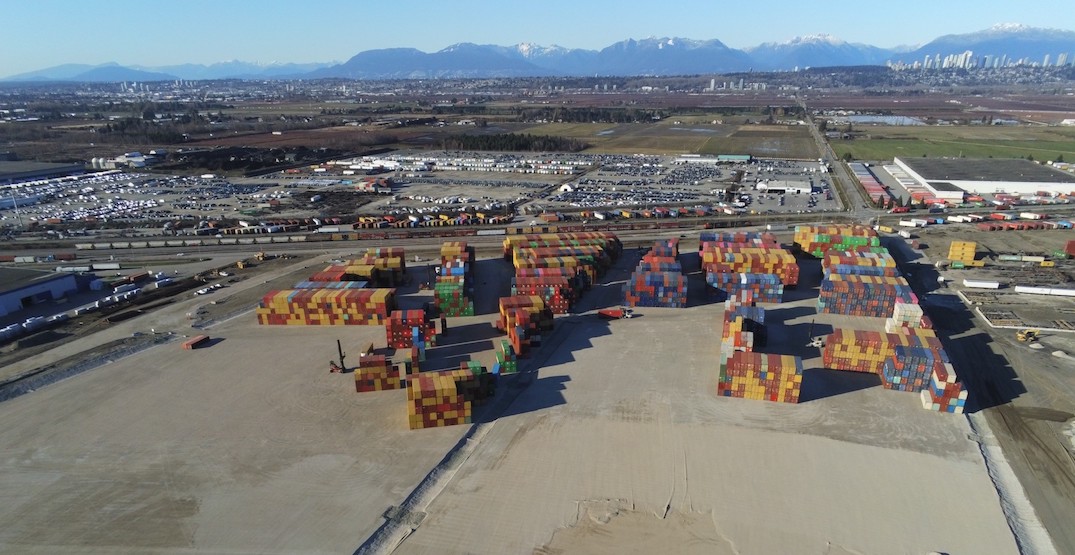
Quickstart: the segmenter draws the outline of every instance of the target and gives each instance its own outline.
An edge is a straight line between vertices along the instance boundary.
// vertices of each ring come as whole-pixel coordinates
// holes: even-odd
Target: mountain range
[[[407,79],[566,76],[656,76],[792,70],[797,68],[881,65],[891,61],[920,62],[927,57],[958,55],[971,50],[973,57],[1018,60],[1041,64],[1048,54],[1053,65],[1063,53],[1069,62],[1075,61],[1075,31],[1035,28],[1014,24],[1002,24],[980,32],[942,36],[922,46],[888,49],[846,42],[828,35],[803,36],[781,43],[765,43],[745,49],[730,48],[717,39],[697,40],[670,37],[623,40],[598,51],[521,43],[514,46],[480,45],[462,42],[430,54],[413,48],[392,48],[363,51],[342,63],[258,64],[236,61],[208,65],[192,64],[153,67],[139,66],[67,64],[7,77],[1,81],[60,81],[97,82],[232,79],[305,79],[328,78],[367,79]]]

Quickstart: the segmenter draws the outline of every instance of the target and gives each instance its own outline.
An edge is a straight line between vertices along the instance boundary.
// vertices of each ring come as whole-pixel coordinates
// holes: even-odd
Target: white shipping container
[[[964,287],[970,288],[987,289],[1000,289],[1000,283],[993,281],[988,281],[974,280],[964,279],[963,282]]]
[[[899,226],[910,227],[916,227],[916,225],[913,221],[907,220],[900,220],[898,223]]]
[[[1029,212],[1023,212],[1018,216],[1023,219],[1036,220],[1042,219],[1045,217],[1041,214]]]
[[[783,231],[788,229],[788,226],[784,224],[767,224],[765,228],[769,231]]]
[[[1024,262],[1040,263],[1046,260],[1044,256],[1037,256],[1025,255],[1020,258]]]
[[[1059,296],[1075,297],[1075,290],[1069,289],[1052,288],[1044,287],[1017,286],[1013,289],[1018,293]]]
[[[923,219],[911,219],[910,222],[912,222],[915,226],[920,227],[925,227],[927,226],[929,222],[927,220]]]

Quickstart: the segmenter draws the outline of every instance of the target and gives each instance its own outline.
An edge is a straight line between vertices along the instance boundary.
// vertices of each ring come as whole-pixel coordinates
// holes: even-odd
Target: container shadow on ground
[[[960,379],[968,391],[968,399],[964,411],[970,413],[1008,403],[1026,393],[1026,388],[1006,358],[993,350],[994,340],[987,332],[972,330],[974,315],[961,303],[944,307],[943,312],[935,306],[929,306],[928,313],[935,324],[944,332],[939,334],[946,351]],[[956,328],[958,332],[949,330]]]
[[[225,338],[217,337],[212,337],[205,343],[198,348],[209,348],[217,345],[225,341]]]
[[[1009,403],[1027,392],[1026,388],[1006,358],[993,350],[994,340],[988,333],[975,330],[975,315],[955,296],[932,293],[940,288],[937,280],[938,272],[933,265],[922,262],[923,255],[913,250],[902,240],[887,238],[885,243],[897,260],[919,298],[925,312],[930,318],[960,379],[969,393],[964,412],[971,413]]]
[[[593,315],[569,316],[557,322],[558,329],[544,335],[542,346],[533,350],[519,362],[521,373],[514,375],[502,377],[502,387],[498,388],[498,398],[503,394],[510,404],[502,409],[498,416],[518,415],[566,404],[566,400],[563,394],[571,377],[545,369],[575,362],[574,352],[592,348],[594,338],[611,334],[610,323]]]
[[[842,371],[817,368],[804,369],[799,401],[803,403],[840,395],[873,387],[881,387],[881,378],[874,373]]]
[[[502,383],[513,379],[519,382],[518,384],[504,384],[510,387],[526,387],[524,391],[502,412],[496,417],[505,417],[524,414],[567,404],[563,393],[571,380],[570,376],[558,375],[535,378],[517,375],[502,379]]]
[[[767,352],[795,355],[805,359],[816,357],[820,355],[818,348],[808,345],[814,337],[832,334],[833,326],[824,323],[811,321],[792,324],[785,323],[804,316],[814,315],[815,311],[810,307],[788,307],[784,308],[766,309],[766,326],[769,338],[767,347],[760,350]]]
[[[945,349],[956,368],[964,369],[957,374],[968,391],[967,405],[963,408],[967,414],[1009,403],[1027,392],[1025,387],[1005,357],[993,352],[990,347],[992,339],[987,333],[973,333],[944,341]]]
[[[473,296],[475,311],[475,315],[493,314],[499,312],[499,298],[511,295],[511,280],[514,275],[514,269],[510,261],[506,261],[502,258],[479,260],[473,265]]]
[[[425,362],[420,365],[423,371],[432,371],[454,369],[459,368],[460,363],[471,360],[474,354],[493,350],[495,346],[495,340],[506,336],[486,321],[454,327],[449,325],[447,331],[438,337],[436,346],[427,349]]]

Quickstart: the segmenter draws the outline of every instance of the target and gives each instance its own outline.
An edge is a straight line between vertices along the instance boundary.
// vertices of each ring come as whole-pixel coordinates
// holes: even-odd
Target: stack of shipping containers
[[[928,386],[921,390],[920,395],[923,407],[929,410],[950,413],[963,413],[968,396],[967,390],[958,379],[953,367],[948,363],[933,367]]]
[[[492,371],[493,375],[512,374],[517,373],[518,369],[518,363],[515,350],[512,346],[510,340],[500,340],[495,355],[496,359]]]
[[[415,330],[418,330],[418,337],[429,346],[435,346],[436,338],[435,322],[429,318],[425,310],[396,310],[392,312],[389,318],[385,323],[387,344],[392,349],[409,349],[414,346]]]
[[[502,297],[499,301],[499,318],[496,323],[497,329],[505,332],[516,355],[525,355],[532,343],[539,340],[541,331],[551,330],[553,326],[553,316],[541,297],[533,295],[518,295],[507,297]]]
[[[830,274],[847,275],[859,275],[896,277],[900,275],[895,261],[888,252],[830,251],[821,259],[825,278]]]
[[[772,234],[764,233],[736,232],[732,233],[703,233],[700,237],[699,250],[707,284],[732,296],[743,290],[754,292],[755,302],[778,303],[782,301],[784,287],[797,286],[799,279],[799,267],[793,255],[781,247]]]
[[[263,325],[383,325],[395,307],[395,289],[298,289],[290,290],[271,291],[264,296],[255,312],[259,323]]]
[[[656,242],[652,249],[645,255],[623,287],[623,305],[637,307],[641,306],[649,307],[684,308],[687,302],[687,277],[681,273],[681,267],[678,260],[678,238]]]
[[[529,277],[516,277],[511,280],[511,295],[540,296],[553,314],[567,314],[571,305],[576,299],[576,292],[567,276],[559,276]]]
[[[356,391],[363,392],[400,389],[402,384],[399,368],[391,364],[384,355],[364,354],[360,359],[358,367],[354,370]]]
[[[364,281],[307,281],[298,282],[294,287],[296,289],[362,289],[368,287],[368,282]]]
[[[706,274],[707,284],[728,294],[733,294],[743,291],[750,291],[755,295],[757,302],[768,303],[780,303],[783,299],[784,285],[777,274],[747,273],[719,270],[715,269],[715,265],[711,265]]]
[[[407,376],[408,410],[408,420],[410,429],[419,429],[472,423],[473,407],[491,394],[491,382],[483,367],[473,361],[461,363],[461,369],[436,372],[428,372]]]
[[[885,331],[889,333],[896,333],[900,327],[919,328],[932,328],[932,323],[919,304],[905,302],[898,300],[895,304],[893,309],[892,316],[886,319],[885,326]]]
[[[792,356],[754,352],[754,348],[765,346],[764,309],[754,305],[753,294],[747,290],[725,301],[717,391],[720,396],[794,403],[798,402],[803,372],[801,358]]]
[[[882,366],[881,378],[883,386],[888,389],[911,392],[918,392],[929,385],[929,381],[935,366],[950,363],[943,349],[932,349],[927,347],[898,345],[894,347],[892,355],[886,359]]]
[[[863,226],[845,225],[819,225],[815,226],[801,225],[795,227],[794,243],[800,251],[821,258],[830,250],[843,251],[866,251],[881,252],[879,239],[875,231],[871,228]]]
[[[764,348],[766,344],[765,315],[764,308],[756,306],[752,300],[743,301],[739,299],[752,299],[752,293],[743,291],[737,298],[732,298],[725,302],[724,318],[722,332],[722,348],[728,352],[739,350],[751,351],[757,348]]]
[[[339,264],[333,264],[310,276],[309,281],[321,282],[367,281],[378,287],[393,287],[402,283],[406,271],[404,249],[397,247],[369,248],[363,257],[345,261]]]
[[[880,375],[885,361],[893,355],[896,346],[922,346],[937,350],[943,349],[933,330],[921,328],[901,328],[895,333],[890,333],[836,328],[826,338],[825,345],[822,351],[822,360],[825,367],[831,369],[872,373]]]
[[[817,306],[819,313],[827,313],[880,318],[884,318],[891,314],[897,301],[917,303],[917,298],[904,278],[896,277],[847,274],[828,274],[821,283]]]
[[[948,257],[951,267],[956,269],[968,267],[977,267],[984,266],[984,261],[975,259],[976,255],[976,243],[969,241],[953,241],[950,246]]]
[[[447,242],[442,245],[440,253],[440,264],[434,287],[434,301],[441,315],[454,317],[474,315],[474,305],[473,300],[468,292],[473,289],[473,278],[472,271],[474,259],[474,250],[464,242]]]
[[[507,236],[502,244],[505,258],[511,260],[515,269],[515,278],[512,283],[513,295],[529,295],[542,297],[550,310],[557,314],[564,314],[568,312],[572,303],[602,275],[622,251],[622,244],[614,234],[602,232],[552,233]]]
[[[793,403],[797,403],[800,395],[803,370],[801,358],[796,356],[753,352],[736,351],[728,358],[721,379],[718,383],[718,395],[748,399]]]

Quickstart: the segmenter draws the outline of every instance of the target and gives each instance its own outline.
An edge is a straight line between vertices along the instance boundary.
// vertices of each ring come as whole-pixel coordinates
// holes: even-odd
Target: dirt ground
[[[395,553],[550,553],[599,552],[646,553],[652,542],[692,538],[691,548],[711,553],[847,552],[851,553],[1018,552],[964,418],[924,411],[913,394],[883,390],[875,377],[820,370],[816,351],[804,346],[811,327],[819,334],[841,320],[811,316],[811,298],[776,306],[766,317],[782,323],[770,329],[771,351],[806,355],[803,404],[787,405],[716,397],[717,308],[698,293],[687,310],[639,309],[640,318],[606,323],[584,315],[565,322],[530,363],[540,368],[535,381],[490,429],[444,490],[429,504],[424,522]],[[586,298],[587,306],[608,305],[616,295],[614,286]]]
[[[770,352],[800,354],[807,369],[799,406],[716,397],[715,392],[719,309],[694,275],[689,309],[640,309],[638,319],[604,322],[587,313],[564,318],[522,367],[537,370],[531,382],[472,446],[472,453],[423,509],[422,525],[396,550],[400,553],[524,553],[599,552],[593,541],[627,553],[688,538],[699,552],[1018,553],[967,419],[924,411],[913,394],[883,390],[875,377],[821,370],[817,352],[805,342],[845,320],[814,316],[812,291],[818,277],[807,278],[783,305],[769,307]],[[407,431],[403,391],[355,394],[350,375],[326,373],[339,338],[347,351],[383,339],[383,327],[259,327],[248,312],[205,329],[215,340],[209,348],[183,352],[176,343],[156,347],[1,404],[0,491],[9,502],[0,507],[0,551],[39,553],[74,550],[89,553],[161,553],[241,551],[271,553],[353,551],[383,525],[385,511],[402,503],[468,432],[468,427]],[[431,365],[448,366],[468,357],[491,361],[494,300],[506,291],[511,267],[499,259],[478,264],[480,316],[450,320],[446,340],[431,352]],[[581,311],[618,304],[620,286],[641,253],[631,252],[580,303]],[[199,297],[116,326],[107,333],[125,334],[142,325],[188,327],[184,314],[207,302]],[[233,286],[223,306],[307,270],[307,259]],[[419,306],[428,292],[406,291],[401,304]],[[77,341],[57,348],[56,356],[81,348]],[[879,326],[879,322],[856,318],[856,326]],[[498,395],[513,391],[509,378]]]

